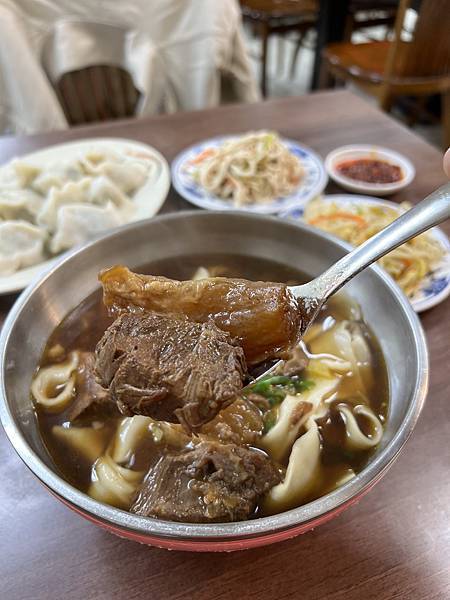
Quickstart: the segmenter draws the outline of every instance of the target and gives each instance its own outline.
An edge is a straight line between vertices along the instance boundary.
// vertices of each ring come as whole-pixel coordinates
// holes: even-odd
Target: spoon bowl
[[[362,271],[379,259],[410,239],[437,225],[450,217],[450,184],[444,184],[411,209],[400,216],[389,225],[343,257],[316,278],[305,284],[296,286],[290,286],[290,291],[296,299],[301,316],[300,334],[302,338],[322,307],[331,296]],[[255,379],[259,380],[279,370],[284,361],[279,360]]]

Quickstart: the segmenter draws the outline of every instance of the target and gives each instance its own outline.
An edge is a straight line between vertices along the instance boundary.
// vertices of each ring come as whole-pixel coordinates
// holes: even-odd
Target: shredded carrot
[[[207,148],[200,153],[193,159],[190,162],[190,164],[198,164],[202,162],[202,161],[210,156],[214,153],[214,149],[212,148]]]
[[[403,264],[406,270],[408,268],[412,265],[412,261],[411,259],[403,258],[402,257],[401,261]]]
[[[361,217],[357,215],[350,213],[342,211],[338,211],[334,213],[329,215],[322,215],[315,218],[309,221],[310,225],[315,225],[322,222],[337,219],[347,219],[353,221],[361,227],[365,227],[367,224],[365,220]]]

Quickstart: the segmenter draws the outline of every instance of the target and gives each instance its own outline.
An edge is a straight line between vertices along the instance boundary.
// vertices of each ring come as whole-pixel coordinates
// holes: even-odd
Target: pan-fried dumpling
[[[7,189],[0,192],[0,220],[21,220],[21,219],[34,221],[44,202],[44,198],[35,192],[29,189]]]
[[[88,192],[91,182],[90,178],[87,177],[75,182],[69,181],[60,188],[52,188],[49,193],[47,198],[41,210],[38,215],[37,220],[38,224],[45,227],[51,231],[54,231],[57,223],[58,212],[62,206],[72,204],[80,204],[88,202]]]
[[[111,228],[117,227],[123,223],[124,219],[116,208],[109,202],[105,207],[77,204],[66,205],[61,207],[58,212],[57,218],[56,231],[50,243],[50,249],[52,253],[57,253],[77,245],[81,245],[92,239],[102,232]]]
[[[32,181],[31,188],[45,196],[53,187],[60,188],[69,181],[77,181],[83,178],[83,172],[79,161],[69,160],[61,161],[49,163],[44,171],[43,171]]]
[[[46,236],[39,228],[24,221],[16,220],[0,222],[0,275],[4,276],[12,274],[19,269],[33,265],[44,260],[44,243]]]

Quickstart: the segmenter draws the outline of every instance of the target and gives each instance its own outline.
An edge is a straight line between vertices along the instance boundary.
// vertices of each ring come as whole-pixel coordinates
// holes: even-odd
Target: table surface
[[[195,599],[260,598],[277,600],[290,598],[347,600],[442,599],[450,597],[450,425],[449,412],[450,317],[448,301],[421,315],[430,348],[431,380],[428,400],[415,431],[404,452],[381,482],[358,504],[333,521],[295,539],[264,548],[228,554],[200,554],[171,552],[144,546],[114,536],[85,521],[55,500],[23,465],[0,430],[0,596],[6,600],[102,599]],[[403,127],[347,91],[337,91],[250,105],[227,106],[205,111],[42,134],[37,136],[0,139],[0,163],[48,144],[92,136],[127,137],[152,144],[171,160],[182,148],[205,137],[262,128],[275,129],[312,147],[323,156],[338,145],[357,142],[384,144],[407,155],[417,167],[417,178],[410,187],[392,199],[415,202],[444,182],[440,153]],[[172,189],[163,210],[168,212],[189,207]],[[13,296],[0,298],[0,323],[14,300]]]

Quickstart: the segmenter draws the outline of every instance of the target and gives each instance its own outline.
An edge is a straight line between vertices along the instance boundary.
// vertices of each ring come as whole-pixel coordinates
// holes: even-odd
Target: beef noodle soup
[[[103,274],[104,299],[99,291],[90,296],[66,317],[49,338],[31,389],[42,437],[60,475],[74,486],[98,500],[140,515],[184,522],[222,522],[242,520],[278,513],[307,503],[343,485],[363,468],[382,437],[388,406],[387,374],[378,345],[363,319],[359,306],[342,293],[330,300],[300,343],[296,338],[296,315],[285,317],[295,309],[286,286],[250,282],[277,281],[293,284],[306,280],[300,272],[267,260],[220,256],[192,256],[180,261],[163,261],[139,271],[185,281],[181,284],[161,277],[138,276],[119,266]],[[255,382],[255,376],[267,367],[267,359],[285,358],[282,369]],[[235,303],[228,312],[213,306],[219,292],[223,301]],[[173,314],[172,301],[181,314]]]

